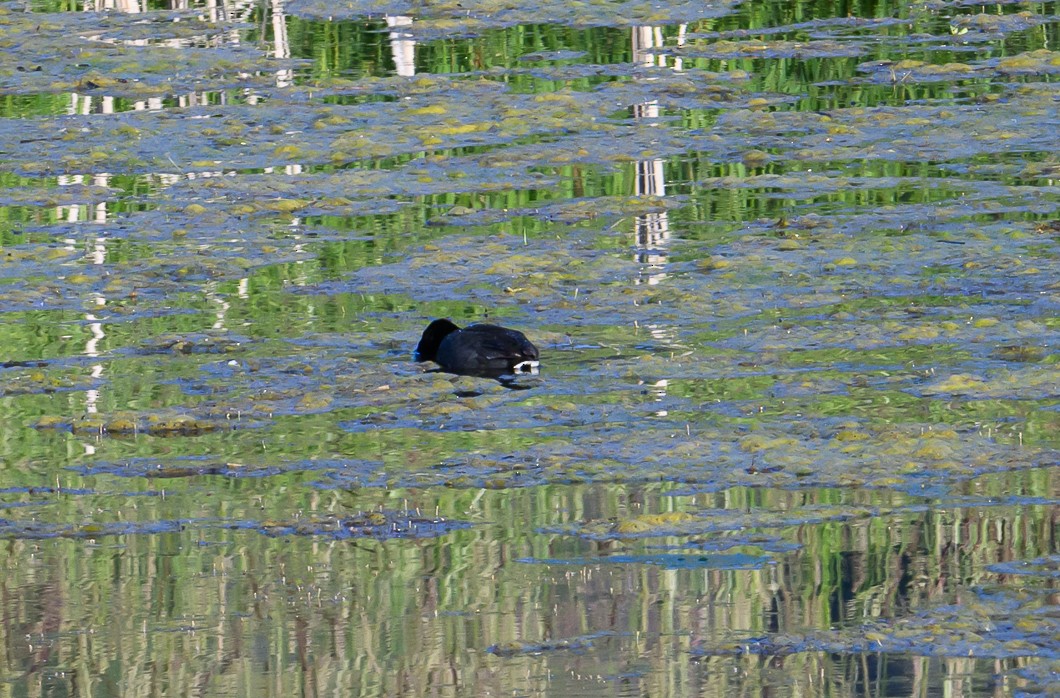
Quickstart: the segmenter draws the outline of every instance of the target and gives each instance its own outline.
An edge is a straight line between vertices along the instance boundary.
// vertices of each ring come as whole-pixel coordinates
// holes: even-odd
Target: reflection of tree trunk
[[[665,279],[666,275],[663,271],[667,262],[667,247],[670,235],[667,212],[663,211],[644,214],[636,216],[634,225],[637,248],[636,260],[647,267],[648,275],[645,281],[650,285],[654,285]]]
[[[636,167],[635,193],[639,196],[655,196],[660,197],[665,196],[665,179],[662,159],[653,159],[638,161]]]
[[[634,64],[646,67],[658,66],[666,67],[667,56],[658,54],[653,51],[662,48],[664,44],[661,27],[638,26],[632,28],[632,40],[633,60]],[[678,28],[678,36],[675,44],[679,46],[686,44],[686,37],[687,25],[681,24]],[[673,68],[678,71],[682,70],[681,59],[675,57]]]
[[[29,676],[36,673],[49,662],[53,649],[63,625],[63,611],[65,607],[63,592],[66,584],[65,580],[51,579],[39,589],[42,612],[41,620],[36,628],[26,627],[26,633],[42,639],[41,644],[31,651],[31,661],[24,675]],[[10,629],[18,626],[12,623],[5,626]]]
[[[107,10],[111,10],[124,13],[135,14],[146,12],[146,7],[142,4],[142,0],[92,0],[85,3],[85,11],[93,11],[97,12]]]
[[[413,18],[405,16],[386,16],[387,25],[393,29],[389,35],[396,73],[400,76],[409,77],[416,75],[415,62],[415,43],[410,32],[402,31],[402,27],[412,26]]]
[[[676,46],[684,46],[686,42],[687,24],[680,24],[678,28],[678,35],[676,41]],[[683,69],[682,59],[678,57],[674,57],[673,68],[679,72]]]
[[[642,26],[637,26],[632,28],[632,38],[633,60],[634,64],[649,67],[654,65],[657,58],[664,63],[666,58],[656,56],[650,49],[662,47],[663,41],[660,27]]]
[[[316,675],[316,665],[313,661],[311,645],[309,624],[303,615],[299,614],[295,619],[295,636],[298,660],[303,679],[303,697],[312,698],[318,695]]]
[[[291,55],[289,40],[288,27],[284,10],[284,0],[271,0],[274,49],[272,54],[279,59],[289,59]],[[290,68],[277,71],[277,87],[285,87],[293,84],[293,72]]]
[[[637,261],[647,266],[649,271],[646,281],[653,286],[666,277],[662,270],[665,266],[667,257],[663,247],[667,244],[669,237],[668,218],[665,211],[637,216],[635,220],[635,235],[638,248]],[[632,28],[631,38],[634,64],[646,67],[665,66],[665,57],[656,55],[651,51],[664,45],[661,27],[640,26]],[[665,177],[663,159],[639,160],[636,166],[635,191],[636,196],[665,196]],[[659,118],[660,112],[658,102],[654,101],[633,105],[632,114],[635,120]]]
[[[232,8],[227,0],[206,0],[205,7],[207,13],[208,21],[215,23],[226,21],[233,16]],[[233,31],[232,38],[234,43],[238,43],[238,31]],[[185,6],[184,10],[188,4],[188,0],[170,0],[173,2],[179,2]]]

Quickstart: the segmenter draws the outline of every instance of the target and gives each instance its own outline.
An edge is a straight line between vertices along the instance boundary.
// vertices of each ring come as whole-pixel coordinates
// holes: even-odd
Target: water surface
[[[232,5],[42,2],[0,4],[0,318],[0,483],[4,685],[12,695],[637,695],[1017,695],[1060,691],[1056,617],[1060,486],[1058,361],[1060,28],[1057,3],[676,3],[294,2]],[[433,317],[502,323],[522,329],[542,350],[542,372],[509,389],[492,380],[442,374],[410,360],[418,335]]]

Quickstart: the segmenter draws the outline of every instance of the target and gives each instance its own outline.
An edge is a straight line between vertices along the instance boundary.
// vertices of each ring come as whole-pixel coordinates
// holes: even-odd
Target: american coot
[[[415,361],[436,361],[444,371],[458,374],[497,377],[502,375],[533,372],[538,365],[539,351],[521,332],[491,324],[474,324],[462,329],[447,319],[438,319],[431,322],[425,330],[415,351]]]

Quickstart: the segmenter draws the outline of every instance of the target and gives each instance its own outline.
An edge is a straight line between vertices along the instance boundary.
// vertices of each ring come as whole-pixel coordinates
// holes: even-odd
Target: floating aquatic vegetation
[[[691,554],[665,553],[667,554],[643,554],[639,555],[613,554],[588,558],[525,558],[518,560],[523,563],[562,566],[636,565],[651,565],[669,569],[721,569],[725,570],[740,569],[757,569],[776,562],[773,558],[741,554],[719,554],[715,553]]]
[[[30,13],[19,11],[0,14],[0,27],[5,37],[34,37],[34,41],[5,39],[2,47],[14,70],[5,70],[0,77],[0,86],[23,93],[76,93],[143,100],[199,90],[257,86],[264,90],[274,85],[275,71],[296,65],[296,61],[275,60],[267,70],[261,63],[261,52],[249,44],[216,41],[230,29],[214,23],[174,20],[172,13],[150,14],[60,12]],[[48,140],[65,140],[61,132],[56,132]],[[147,33],[154,39],[149,42],[142,37]]]
[[[158,437],[198,436],[220,430],[228,431],[232,429],[252,426],[251,422],[246,422],[236,419],[197,418],[187,414],[165,413],[147,414],[121,413],[110,415],[96,413],[73,418],[57,416],[44,416],[33,425],[38,429],[50,429],[69,430],[76,434],[124,437],[147,435]]]
[[[162,460],[155,459],[133,458],[119,463],[96,463],[90,466],[82,466],[70,468],[84,475],[107,475],[164,480],[168,479],[187,478],[210,475],[232,478],[248,478],[267,477],[284,471],[275,467],[262,467],[253,463],[224,463],[206,458],[186,458]]]
[[[768,553],[790,553],[803,547],[797,542],[788,541],[778,535],[773,535],[757,532],[731,532],[722,537],[712,535],[701,538],[694,538],[671,545],[649,544],[647,548],[660,548],[668,550],[699,550],[715,552],[720,552],[737,548],[752,548]]]
[[[1000,574],[1045,578],[1050,579],[1060,578],[1060,556],[1047,556],[1028,560],[1019,560],[994,564],[987,567],[990,571]]]
[[[512,657],[522,655],[530,655],[561,651],[573,651],[578,652],[590,649],[594,646],[594,642],[599,639],[613,636],[613,633],[594,633],[588,635],[537,642],[509,641],[503,644],[490,646],[486,651],[501,657]]]
[[[193,335],[177,336],[158,336],[152,337],[142,343],[137,351],[146,354],[228,354],[243,351],[248,339],[236,337],[226,334],[210,334],[198,333]]]
[[[1026,29],[1048,23],[1048,19],[1044,16],[1035,14],[1029,11],[1023,11],[1013,14],[991,14],[983,13],[972,15],[964,15],[953,18],[951,22],[951,32],[960,35],[965,40],[972,38],[967,35],[973,33],[979,33],[991,36],[1026,30]]]
[[[870,507],[858,508],[845,504],[837,507],[807,506],[793,512],[760,511],[745,513],[704,509],[695,513],[683,512],[666,512],[608,521],[591,521],[560,527],[547,527],[544,532],[580,536],[595,541],[680,536],[695,536],[726,531],[740,531],[748,529],[781,528],[810,524],[882,516],[894,513]]]
[[[9,362],[10,365],[1,367],[8,370],[0,371],[0,396],[46,394],[86,389],[94,383],[92,378],[76,371],[65,369],[60,370],[49,366],[46,362]],[[23,366],[27,363],[35,365]]]
[[[334,516],[325,518],[301,519],[290,521],[277,521],[227,522],[224,526],[244,530],[255,530],[270,536],[315,536],[333,538],[337,540],[356,538],[370,538],[379,540],[396,539],[418,539],[439,537],[471,526],[467,522],[436,517],[426,517],[406,511],[379,510],[342,517]]]
[[[927,656],[1010,658],[1014,657],[1060,659],[1060,650],[1054,641],[1060,623],[1056,618],[1040,612],[1040,605],[1050,593],[1041,591],[1016,596],[1010,593],[973,591],[964,595],[963,603],[952,605],[937,605],[898,620],[872,622],[856,627],[829,632],[783,633],[718,642],[712,638],[697,638],[692,654],[700,657],[749,654],[771,656],[780,656],[808,652],[876,653],[897,653]]]
[[[854,57],[863,55],[866,49],[854,43],[824,40],[802,42],[788,41],[739,41],[717,40],[706,44],[674,51],[674,55],[691,58],[699,57],[721,59],[748,58],[785,58],[808,59],[826,57]]]
[[[52,523],[37,521],[0,520],[0,537],[11,539],[42,539],[65,538],[92,540],[104,537],[144,534],[159,534],[179,532],[185,528],[186,521],[165,521],[159,520],[140,522],[124,522]]]

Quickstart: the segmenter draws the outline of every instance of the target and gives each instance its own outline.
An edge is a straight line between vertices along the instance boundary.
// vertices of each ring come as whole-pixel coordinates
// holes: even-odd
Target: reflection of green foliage
[[[5,118],[29,118],[60,113],[69,106],[69,96],[57,94],[32,95],[4,94],[0,98],[0,114]]]
[[[80,537],[106,533],[107,512],[122,511],[139,521],[205,519],[187,524],[183,533],[102,537],[93,546],[75,538],[11,542],[4,548],[8,582],[21,588],[6,643],[46,617],[72,627],[108,627],[116,638],[151,638],[147,651],[156,665],[179,656],[192,668],[214,666],[207,656],[191,651],[190,640],[228,643],[266,637],[296,644],[301,633],[315,646],[342,647],[340,656],[278,652],[267,673],[283,685],[293,684],[299,662],[310,662],[321,684],[331,685],[363,656],[372,655],[380,672],[353,672],[342,681],[361,695],[386,695],[394,685],[385,677],[422,667],[423,657],[452,656],[469,632],[483,644],[546,642],[601,629],[593,600],[609,586],[612,600],[636,607],[652,598],[618,584],[631,570],[605,566],[590,576],[543,564],[512,562],[511,556],[547,559],[582,556],[594,550],[571,535],[533,534],[534,529],[580,519],[582,512],[620,512],[629,500],[645,502],[644,511],[699,511],[706,502],[720,518],[750,511],[811,511],[820,505],[884,505],[895,510],[879,516],[816,526],[794,525],[717,535],[753,552],[755,536],[766,543],[771,533],[800,546],[780,566],[757,570],[640,570],[644,583],[665,584],[671,591],[656,605],[679,617],[709,603],[727,608],[764,605],[738,624],[741,631],[758,637],[772,629],[785,637],[799,637],[810,628],[857,631],[866,621],[934,604],[940,593],[955,594],[921,582],[945,576],[971,586],[992,580],[982,569],[1000,557],[1041,549],[1051,528],[1048,507],[989,507],[977,510],[903,511],[903,500],[838,490],[785,492],[739,489],[698,497],[661,497],[669,487],[621,488],[553,487],[514,492],[307,492],[306,498],[257,498],[254,481],[203,478],[166,481],[167,496],[97,495],[93,501],[67,496],[44,508],[54,516],[77,522],[69,532]],[[341,541],[295,536],[272,539],[252,531],[226,531],[207,524],[214,514],[285,521],[293,509],[316,514],[370,512],[382,506],[399,511],[406,504],[428,514],[484,522],[475,528],[421,541]],[[469,610],[494,607],[505,618],[523,617],[514,606],[529,595],[581,630],[558,630],[532,614],[523,625],[492,622]],[[529,666],[556,669],[570,661],[570,654],[547,652],[504,661],[496,670],[511,682]],[[986,490],[1047,497],[1056,482],[1037,473],[1007,483],[983,482]],[[787,656],[786,666],[832,666],[822,675],[842,686],[841,658],[813,653]],[[737,640],[726,631],[735,621],[711,617],[694,631],[706,646]],[[661,637],[652,613],[626,613],[622,630],[648,638]],[[190,618],[226,617],[233,612],[239,620],[175,633],[170,630]],[[60,632],[51,642],[75,651],[79,634]],[[657,552],[657,540],[626,544],[626,553]],[[936,632],[962,633],[960,621],[940,618]],[[79,650],[94,659],[113,648],[99,641]],[[34,573],[20,562],[32,547],[42,564]],[[1012,529],[1019,538],[1000,544],[990,531]],[[242,510],[242,496],[261,502],[253,513]],[[91,484],[103,491],[118,483],[98,476]],[[617,654],[636,647],[619,635]],[[21,499],[47,501],[56,495],[23,494]],[[713,664],[719,672],[738,662],[720,659]],[[62,588],[62,605],[44,603]],[[778,580],[798,593],[777,593]],[[665,538],[661,542],[684,545],[688,540]],[[710,555],[686,546],[688,555]],[[995,608],[994,624],[1007,612]],[[993,661],[980,668],[990,676]],[[15,652],[14,663],[30,659]],[[117,565],[121,583],[112,582]],[[688,627],[674,620],[674,631]],[[121,605],[123,614],[106,610]]]

